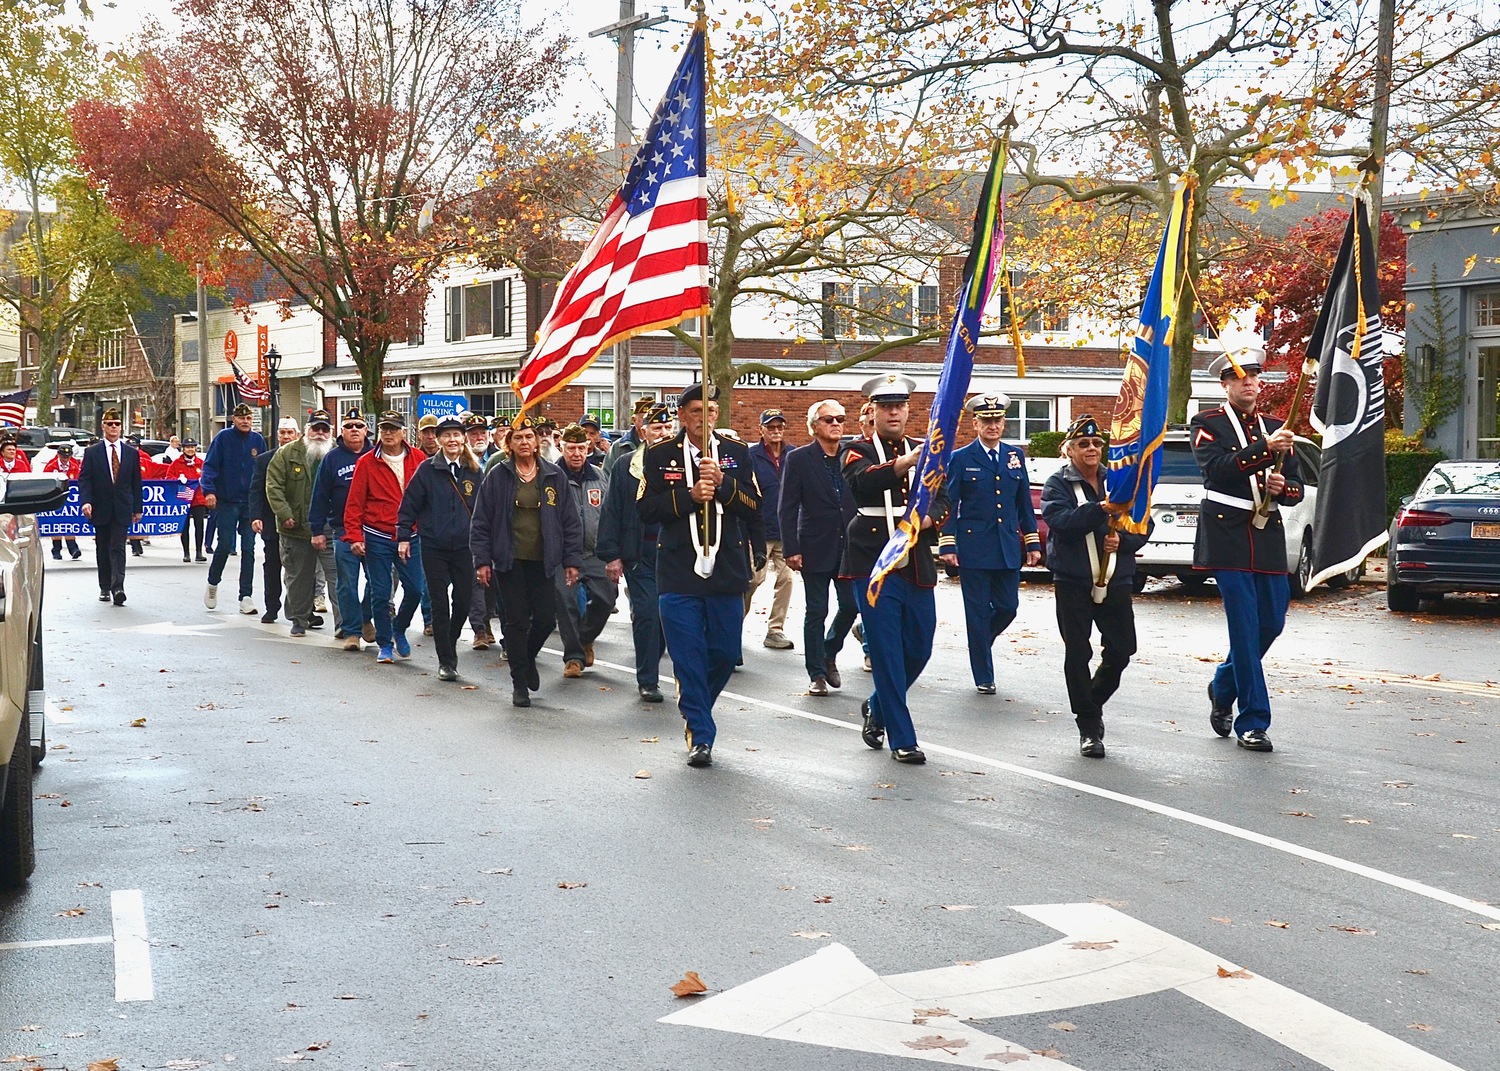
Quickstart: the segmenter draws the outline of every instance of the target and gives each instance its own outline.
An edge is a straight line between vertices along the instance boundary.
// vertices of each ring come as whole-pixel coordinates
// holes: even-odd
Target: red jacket
[[[355,466],[345,508],[344,523],[344,541],[350,543],[364,542],[371,536],[395,541],[397,532],[397,518],[405,487],[426,458],[420,451],[408,447],[403,456],[403,476],[399,484],[389,465],[383,459],[379,445],[359,457]]]
[[[30,461],[24,452],[17,448],[12,462],[8,464],[0,456],[0,472],[11,473],[28,473],[32,471]]]
[[[203,455],[199,454],[189,458],[186,454],[182,454],[165,467],[163,479],[176,479],[184,476],[190,481],[201,480],[203,465]],[[201,487],[196,489],[190,506],[196,507],[206,505]]]
[[[76,454],[68,459],[66,472],[69,479],[74,480],[78,479],[81,471],[81,460]],[[43,466],[43,472],[62,472],[63,470],[59,463],[62,459],[61,455],[55,455]]]

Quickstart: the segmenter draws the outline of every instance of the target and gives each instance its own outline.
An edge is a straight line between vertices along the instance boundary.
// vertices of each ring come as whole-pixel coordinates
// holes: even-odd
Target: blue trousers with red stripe
[[[728,682],[741,655],[743,596],[738,594],[702,595],[664,593],[659,596],[661,625],[679,689],[678,705],[685,722],[685,733],[689,749],[696,745],[713,746],[717,730],[712,713],[714,703]]]
[[[853,580],[870,656],[875,689],[869,700],[874,722],[885,728],[889,747],[893,750],[915,748],[917,740],[908,704],[908,690],[917,680],[931,656],[936,622],[934,590],[912,584],[896,572],[887,576],[875,606],[870,606],[868,599],[869,577]]]
[[[1230,654],[1218,667],[1212,680],[1212,689],[1218,702],[1227,706],[1238,700],[1239,711],[1234,723],[1234,732],[1239,736],[1253,730],[1267,731],[1271,722],[1269,699],[1261,660],[1283,629],[1289,601],[1289,579],[1287,574],[1258,573],[1245,570],[1215,570],[1213,574],[1220,593],[1228,625]]]

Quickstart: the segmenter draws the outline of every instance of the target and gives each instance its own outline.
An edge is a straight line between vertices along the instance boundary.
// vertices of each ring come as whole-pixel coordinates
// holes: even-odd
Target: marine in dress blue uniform
[[[947,484],[953,508],[939,538],[939,551],[944,560],[959,567],[971,672],[978,693],[996,694],[992,647],[995,640],[1015,618],[1019,600],[1020,568],[1040,564],[1040,544],[1023,451],[1002,441],[1009,398],[998,392],[975,397],[967,403],[979,438],[951,455]]]
[[[875,688],[862,707],[862,738],[869,748],[881,749],[887,738],[893,759],[908,764],[924,764],[908,703],[908,689],[919,677],[931,655],[936,624],[934,593],[938,572],[933,554],[937,533],[950,510],[946,491],[940,487],[931,498],[927,521],[904,563],[887,575],[875,606],[869,604],[868,589],[874,566],[906,508],[921,443],[903,435],[914,381],[904,375],[888,374],[869,379],[861,389],[875,405],[873,438],[850,443],[843,455],[843,473],[857,511],[849,523],[840,576],[852,582],[869,651]]]
[[[749,585],[752,571],[749,525],[759,517],[760,495],[746,445],[715,430],[702,449],[694,440],[701,436],[706,405],[710,426],[717,416],[716,387],[705,401],[702,384],[696,384],[678,396],[682,431],[672,438],[646,448],[635,506],[643,523],[660,525],[656,574],[661,622],[677,679],[690,767],[711,766],[716,730],[712,709],[741,656],[743,596]],[[708,577],[696,572],[700,546],[718,547]]]
[[[1211,571],[1221,595],[1229,633],[1229,654],[1208,685],[1211,727],[1223,738],[1234,732],[1241,748],[1271,752],[1269,699],[1261,660],[1284,626],[1289,597],[1285,535],[1278,507],[1302,501],[1303,487],[1290,429],[1257,411],[1263,354],[1252,348],[1240,352],[1238,363],[1243,375],[1238,374],[1227,353],[1210,364],[1210,372],[1219,376],[1227,404],[1198,413],[1190,423],[1191,442],[1206,488],[1195,542],[1194,567]],[[1270,508],[1261,527],[1255,523],[1258,505]],[[1239,716],[1231,718],[1231,707],[1238,700]],[[1283,460],[1280,473],[1273,471],[1279,457]]]

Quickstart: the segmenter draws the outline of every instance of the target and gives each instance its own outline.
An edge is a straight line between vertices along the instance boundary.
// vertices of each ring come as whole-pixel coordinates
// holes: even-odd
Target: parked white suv
[[[1208,572],[1193,570],[1193,553],[1201,502],[1204,495],[1201,472],[1195,460],[1186,428],[1169,430],[1163,444],[1160,477],[1152,499],[1151,511],[1155,526],[1150,540],[1136,556],[1135,590],[1141,590],[1149,577],[1176,576],[1186,587],[1199,587],[1209,579]],[[1303,500],[1294,506],[1280,506],[1286,537],[1292,596],[1299,598],[1306,594],[1306,583],[1311,577],[1312,536],[1321,452],[1318,444],[1297,435],[1295,449],[1305,490]],[[1358,579],[1360,567],[1330,581],[1330,586],[1339,587]]]
[[[44,564],[41,543],[33,514],[55,510],[65,503],[68,491],[66,480],[50,475],[0,476],[0,887],[15,887],[24,883],[34,868],[32,772],[45,753],[42,623]]]

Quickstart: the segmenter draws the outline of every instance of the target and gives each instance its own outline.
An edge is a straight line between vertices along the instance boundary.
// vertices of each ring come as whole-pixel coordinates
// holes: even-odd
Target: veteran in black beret
[[[1226,404],[1201,411],[1190,421],[1190,438],[1205,487],[1195,544],[1193,567],[1209,571],[1218,586],[1229,632],[1229,654],[1208,684],[1211,728],[1222,738],[1234,733],[1241,748],[1271,752],[1269,695],[1262,666],[1262,657],[1283,629],[1290,593],[1284,526],[1278,507],[1300,502],[1304,494],[1292,430],[1259,409],[1264,353],[1256,346],[1214,359],[1208,370],[1219,379]],[[1238,700],[1238,717],[1231,710]]]
[[[656,575],[662,624],[679,687],[679,707],[684,718],[689,766],[710,766],[716,730],[712,709],[741,656],[743,596],[750,583],[753,556],[748,526],[758,518],[760,493],[746,446],[716,430],[705,433],[705,421],[711,429],[718,417],[717,388],[693,384],[677,398],[682,429],[676,436],[645,449],[636,505],[642,523],[660,526]]]

